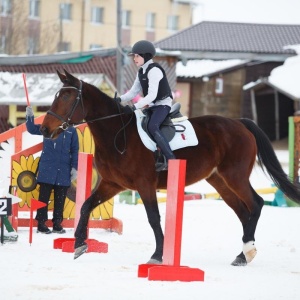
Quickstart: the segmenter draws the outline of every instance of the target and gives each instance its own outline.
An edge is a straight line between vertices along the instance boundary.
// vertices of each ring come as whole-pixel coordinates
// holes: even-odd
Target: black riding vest
[[[147,68],[145,73],[143,75],[143,71],[142,67],[139,71],[138,75],[140,83],[142,87],[144,98],[146,95],[147,97],[149,84],[148,73],[153,67],[157,67],[161,70],[163,74],[163,78],[160,80],[158,90],[157,96],[153,102],[154,103],[158,100],[162,100],[168,97],[169,97],[173,98],[172,94],[166,75],[165,70],[157,63],[151,63]]]

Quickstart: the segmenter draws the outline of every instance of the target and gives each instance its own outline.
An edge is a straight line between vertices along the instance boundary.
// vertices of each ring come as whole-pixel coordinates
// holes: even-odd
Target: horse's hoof
[[[87,244],[85,244],[75,249],[74,258],[75,259],[76,259],[80,256],[86,252],[88,247]]]
[[[243,255],[243,251],[241,254],[237,256],[235,260],[231,263],[231,265],[236,266],[245,266],[247,265],[247,261],[244,254]]]
[[[163,262],[156,259],[152,259],[152,258],[145,264],[158,264],[156,265],[163,264],[161,263]]]
[[[255,248],[251,250],[246,253],[245,254],[246,259],[247,263],[249,263],[253,260],[257,253],[257,249]]]
[[[257,253],[257,249],[256,249],[254,241],[250,241],[246,243],[245,243],[243,247],[243,252],[246,259],[247,263],[249,263],[253,260]]]

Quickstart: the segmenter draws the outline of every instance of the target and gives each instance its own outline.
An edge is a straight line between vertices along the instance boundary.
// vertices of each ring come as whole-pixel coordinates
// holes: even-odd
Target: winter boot
[[[62,234],[66,233],[66,232],[65,228],[64,230],[60,223],[56,222],[53,224],[53,228],[52,232],[55,233]]]
[[[50,234],[51,232],[51,230],[46,226],[44,222],[38,222],[37,233]]]

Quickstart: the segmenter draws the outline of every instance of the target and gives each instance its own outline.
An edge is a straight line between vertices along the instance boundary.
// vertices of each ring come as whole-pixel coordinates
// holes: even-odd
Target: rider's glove
[[[74,168],[72,168],[71,171],[71,179],[70,177],[71,182],[75,180],[77,177],[77,170]]]
[[[132,114],[135,109],[136,111],[136,107],[134,106],[132,107],[128,105],[127,104],[124,108],[123,113],[126,114]]]
[[[31,117],[34,116],[32,107],[31,106],[27,106],[26,109],[26,115],[27,117]]]

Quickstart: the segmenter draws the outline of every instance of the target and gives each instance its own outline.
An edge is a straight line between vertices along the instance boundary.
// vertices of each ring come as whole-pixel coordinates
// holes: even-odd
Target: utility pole
[[[81,52],[84,51],[84,37],[85,21],[85,12],[86,0],[82,0],[82,4],[81,17],[81,29],[80,46],[80,50]]]
[[[123,93],[123,65],[122,36],[122,13],[121,0],[116,0],[117,2],[117,23],[116,21],[117,29],[116,27],[117,33],[117,46],[116,57],[117,75],[116,79],[117,83],[117,89],[120,95],[121,94]]]
[[[64,51],[63,50],[63,44],[62,46],[63,40],[63,9],[64,4],[61,3],[59,7],[60,11],[60,15],[59,13],[60,19],[60,23],[59,40],[59,47],[58,52]]]

